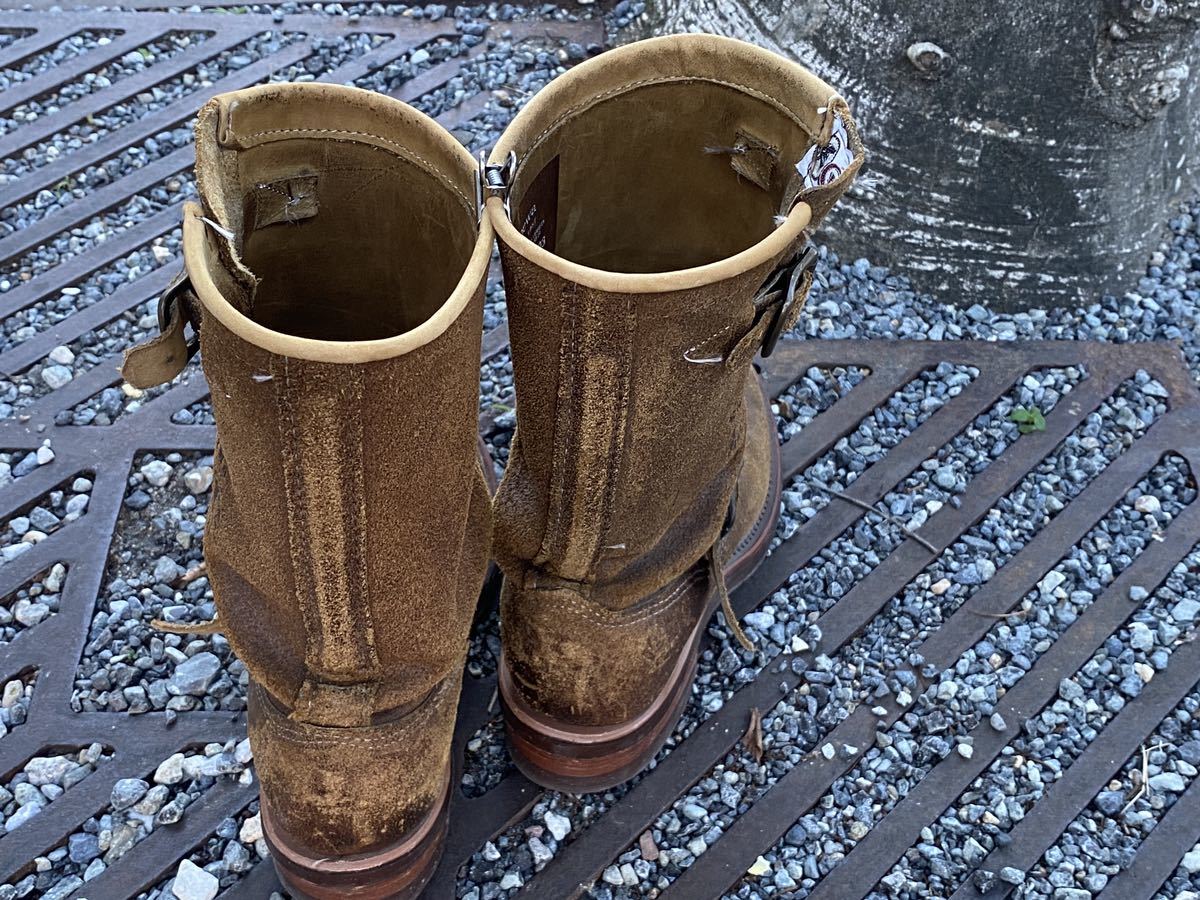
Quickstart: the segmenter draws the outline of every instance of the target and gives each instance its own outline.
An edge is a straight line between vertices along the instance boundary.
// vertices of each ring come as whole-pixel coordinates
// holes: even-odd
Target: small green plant
[[[1021,434],[1045,431],[1046,423],[1043,413],[1037,407],[1017,407],[1010,413],[1009,420],[1017,424]]]

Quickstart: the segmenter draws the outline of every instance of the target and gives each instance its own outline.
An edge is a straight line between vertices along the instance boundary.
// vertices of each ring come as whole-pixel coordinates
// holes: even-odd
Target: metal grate
[[[860,504],[875,504],[1031,370],[1078,365],[1088,374],[1046,418],[1046,430],[1021,437],[973,479],[959,506],[944,506],[879,564],[820,617],[821,652],[832,656],[878,617],[892,598],[990,510],[1137,370],[1146,370],[1169,390],[1169,409],[928,638],[920,652],[940,669],[949,666],[996,622],[987,616],[1010,609],[1169,451],[1181,456],[1195,472],[1200,462],[1200,397],[1173,344],[1133,344],[810,341],[783,343],[764,370],[772,392],[783,392],[812,366],[860,366],[871,374],[783,446],[785,476],[801,474],[907,382],[940,362],[973,367],[980,374],[863,474],[786,540],[733,598],[740,615],[755,609],[864,514]],[[0,647],[0,684],[21,674],[37,678],[26,724],[0,739],[0,780],[40,752],[101,742],[115,757],[20,828],[0,839],[0,884],[7,882],[105,806],[117,778],[144,777],[173,752],[244,735],[242,714],[183,712],[171,723],[164,714],[72,713],[69,702],[131,467],[141,451],[210,452],[213,428],[173,424],[172,416],[207,397],[202,378],[192,377],[102,427],[56,424],[61,414],[119,380],[111,357],[0,422],[0,447],[29,451],[51,438],[56,459],[0,489],[0,518],[13,515],[82,472],[94,481],[88,511],[0,570],[0,595],[6,595],[59,561],[68,567],[59,612]],[[214,84],[204,95],[250,84],[305,58],[318,38],[364,32],[383,36],[383,43],[321,77],[349,81],[454,29],[454,25],[401,18],[135,13],[1,13],[0,28],[29,33],[0,49],[0,66],[11,65],[84,29],[120,32],[109,44],[63,63],[0,97],[0,114],[166,32],[205,31],[206,41],[0,136],[0,155],[10,156],[64,127],[268,29],[305,36]],[[769,664],[527,883],[520,896],[556,900],[580,895],[680,796],[736,746],[754,709],[770,710],[804,675]],[[1200,677],[1200,640],[1180,646],[1167,669],[1114,719],[1012,833],[1012,843],[979,866],[1029,869]],[[1061,678],[1074,672],[1137,608],[1126,599],[1131,584],[1154,588],[1200,540],[1200,509],[1193,503],[1131,564],[1001,700],[998,708],[1009,722],[1024,721],[1053,699]],[[663,893],[676,899],[720,896],[863,755],[810,758],[795,766]],[[970,760],[952,754],[932,769],[817,888],[814,897],[863,897],[1015,735],[983,729]],[[164,878],[225,819],[255,800],[255,787],[222,782],[195,802],[177,826],[160,827],[74,896],[102,900],[132,897]],[[527,813],[542,792],[515,772],[476,800],[455,793],[448,850],[429,896],[452,897],[457,870],[484,842]],[[191,166],[191,149],[184,146],[0,239],[1,266]],[[0,317],[39,303],[178,226],[178,206],[168,206],[130,229],[119,231],[0,296]],[[1200,779],[1180,797],[1140,849],[1137,866],[1111,881],[1103,900],[1150,898],[1200,836]],[[158,293],[171,274],[165,269],[148,274],[0,354],[0,373],[10,377]],[[7,207],[190,118],[200,94],[188,103],[164,108],[8,185],[0,185],[0,205]],[[466,742],[491,718],[492,679],[466,678],[454,757],[461,768]],[[884,718],[860,707],[822,739],[869,748],[878,727],[896,721],[902,710],[888,698]],[[517,34],[599,42],[599,23],[502,23]],[[258,865],[222,896],[258,900],[279,888],[269,863]],[[398,95],[411,100],[443,85],[466,59],[458,56],[405,83]],[[484,337],[484,359],[503,353],[508,336],[503,325]],[[475,98],[442,117],[451,127],[469,120],[482,106]],[[977,896],[969,880],[954,898]]]

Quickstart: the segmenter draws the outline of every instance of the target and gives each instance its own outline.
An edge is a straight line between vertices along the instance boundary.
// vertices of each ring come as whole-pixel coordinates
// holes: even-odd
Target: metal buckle
[[[160,333],[166,333],[169,329],[173,311],[179,306],[182,293],[191,289],[190,280],[185,270],[181,269],[171,281],[160,296],[157,308],[157,319]],[[193,325],[193,334],[186,341],[188,359],[192,358],[199,349],[199,336]],[[182,316],[181,310],[177,313]]]
[[[764,335],[760,352],[761,358],[767,358],[772,354],[782,333],[784,323],[788,318],[796,299],[797,288],[803,276],[814,269],[820,255],[812,245],[807,245],[793,262],[779,267],[764,286],[762,290],[762,294],[769,294],[781,289],[786,279],[785,297],[777,306],[773,317]]]
[[[517,159],[515,151],[510,151],[505,163],[500,165],[488,164],[486,151],[480,150],[478,156],[478,163],[475,180],[477,215],[481,221],[486,200],[490,196],[500,196],[503,200],[503,206],[507,217],[511,218],[511,212],[508,193],[513,181],[517,166]]]

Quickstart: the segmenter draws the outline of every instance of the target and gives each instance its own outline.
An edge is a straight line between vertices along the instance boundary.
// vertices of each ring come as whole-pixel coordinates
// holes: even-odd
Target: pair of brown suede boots
[[[249,728],[261,785],[263,827],[279,872],[294,897],[416,897],[436,866],[447,824],[451,742],[469,631],[490,557],[502,568],[500,694],[515,762],[532,780],[575,793],[610,787],[637,773],[664,743],[687,699],[707,619],[765,555],[776,521],[781,480],[773,418],[751,360],[796,322],[816,260],[805,238],[855,176],[863,152],[844,100],[820,80],[787,60],[734,40],[694,34],[654,39],[605,53],[567,73],[530,101],[480,165],[438,124],[403,104],[363,90],[326,85],[271,85],[216,97],[202,109],[195,134],[200,202],[184,208],[185,273],[162,298],[159,338],[129,352],[123,373],[139,388],[172,379],[200,346],[217,424],[216,474],[204,550],[224,632],[252,675]],[[479,359],[486,275],[497,236],[505,278],[519,425],[498,493],[477,437]]]

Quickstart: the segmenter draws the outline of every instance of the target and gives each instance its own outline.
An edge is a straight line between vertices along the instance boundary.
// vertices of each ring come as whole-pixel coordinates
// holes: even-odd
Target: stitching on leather
[[[767,503],[762,507],[753,527],[743,538],[731,554],[730,558],[744,551],[752,542],[755,537],[761,530],[772,510],[771,504]],[[777,484],[777,479],[774,470],[772,471],[768,487],[768,501]]]
[[[714,341],[730,330],[734,327],[734,323],[729,323],[724,327],[686,350],[685,356],[692,354],[709,343]]]
[[[579,332],[579,309],[578,286],[574,282],[564,281],[560,293],[560,344],[556,390],[557,415],[554,424],[554,454],[547,494],[547,515],[541,543],[534,561],[538,567],[557,558],[564,550],[564,510],[568,502],[566,497],[567,461],[574,455],[580,429],[571,427],[575,412],[573,387],[577,371]]]
[[[609,611],[607,616],[597,608],[573,597],[568,596],[561,604],[568,609],[576,613],[589,622],[603,627],[622,628],[638,624],[656,615],[672,603],[688,588],[699,579],[700,572],[693,572],[670,594],[651,605],[641,610],[635,615],[622,621],[614,621],[608,617],[622,615],[617,611]]]
[[[346,744],[371,745],[383,740],[395,741],[395,731],[422,724],[439,713],[435,707],[446,699],[448,679],[444,679],[428,694],[423,702],[408,714],[393,721],[380,724],[353,726],[319,725],[290,719],[284,711],[274,710],[259,719],[256,727],[283,739],[319,746],[340,746]],[[352,732],[362,729],[363,734],[357,735]]]
[[[618,404],[609,443],[610,447],[607,465],[605,495],[599,523],[596,534],[596,543],[589,565],[589,571],[594,571],[597,563],[603,552],[603,543],[611,528],[618,487],[626,459],[626,443],[632,387],[632,337],[634,329],[634,314],[632,305],[627,298],[621,301],[621,332],[619,366],[617,378]],[[588,291],[589,305],[594,305],[596,300],[593,292]]]
[[[313,645],[315,632],[319,630],[319,624],[315,624],[313,618],[315,612],[310,601],[308,590],[298,583],[303,567],[298,548],[296,530],[298,526],[297,517],[303,517],[305,500],[302,494],[298,494],[294,480],[297,461],[294,457],[297,431],[292,393],[291,373],[288,356],[281,356],[283,391],[277,398],[281,414],[279,418],[282,458],[284,474],[283,488],[287,502],[289,555],[292,563],[292,581],[295,594],[300,604],[305,634],[305,667],[310,668],[316,650]],[[292,701],[293,706],[300,693],[298,688],[297,695]]]
[[[350,416],[351,444],[349,451],[354,454],[354,459],[348,461],[349,469],[348,474],[352,483],[357,509],[356,533],[353,538],[359,545],[355,551],[358,555],[357,575],[355,589],[363,602],[351,605],[351,616],[356,626],[361,628],[366,647],[367,663],[372,673],[378,673],[381,669],[376,642],[375,627],[367,569],[367,539],[368,517],[364,466],[365,455],[363,435],[363,399],[366,389],[362,367],[354,366],[351,384],[354,409]],[[372,695],[371,706],[375,702]]]
[[[348,137],[368,137],[386,144],[398,158],[413,164],[413,160],[419,161],[422,169],[443,183],[462,200],[465,207],[472,208],[473,204],[450,180],[443,175],[427,160],[419,154],[415,153],[398,143],[371,132],[331,129],[306,129],[293,128],[264,130],[241,136],[242,141],[260,137],[289,134],[312,135],[324,134]]]
[[[809,137],[815,140],[816,136],[802,120],[785,104],[777,98],[749,86],[712,77],[693,75],[677,75],[659,78],[646,79],[630,82],[593,96],[586,101],[568,109],[546,127],[529,146],[524,155],[526,159],[538,149],[561,124],[581,112],[605,100],[639,87],[680,82],[697,81],[720,85],[742,91],[758,99],[769,102],[774,105],[786,116],[802,128]]]

